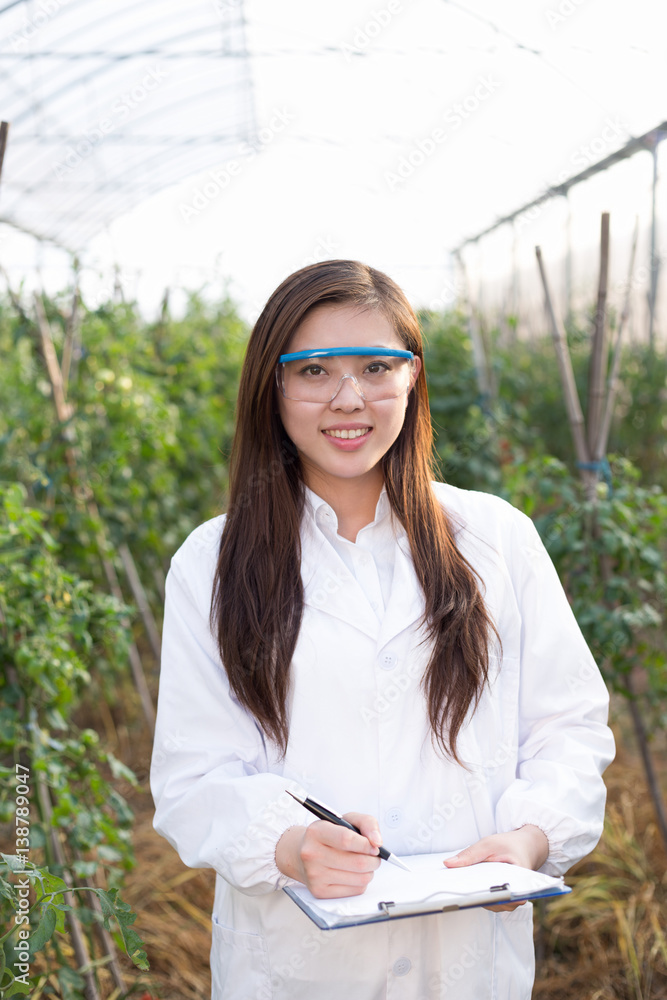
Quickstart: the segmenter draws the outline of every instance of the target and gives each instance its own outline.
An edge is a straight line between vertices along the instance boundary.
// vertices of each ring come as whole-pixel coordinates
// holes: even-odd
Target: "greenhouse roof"
[[[0,2],[0,117],[10,123],[0,197],[0,221],[76,252],[94,235],[151,194],[201,170],[221,163],[245,144],[254,145],[256,132],[250,69],[247,56],[242,0],[191,0],[186,4],[177,0],[15,0]]]

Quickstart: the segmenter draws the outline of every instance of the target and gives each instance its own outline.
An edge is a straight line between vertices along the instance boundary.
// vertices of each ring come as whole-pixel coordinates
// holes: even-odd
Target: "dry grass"
[[[616,730],[620,753],[606,775],[609,793],[605,834],[597,850],[567,876],[574,893],[548,904],[537,933],[541,955],[533,1000],[667,1000],[667,860],[658,832],[639,763],[621,706]],[[127,961],[122,964],[129,983],[135,983],[140,998],[144,990],[163,1000],[205,1000],[210,996],[209,949],[214,873],[187,870],[171,847],[152,830],[152,802],[147,791],[149,742],[129,740],[120,727],[119,744],[125,743],[123,755],[138,771],[144,792],[128,795],[136,814],[135,843],[138,866],[128,877],[124,896],[139,913],[137,928],[146,942],[152,972],[139,975]],[[667,768],[662,754],[662,776],[667,779]]]
[[[642,771],[628,735],[621,724],[616,728],[619,747],[617,759],[606,774],[609,792],[605,832],[597,850],[566,877],[574,892],[550,904],[538,933],[545,955],[539,965],[533,1000],[560,1000],[571,997],[580,1000],[667,1000],[667,858],[658,831]],[[656,746],[655,755],[660,757],[662,776],[666,777],[665,759]]]

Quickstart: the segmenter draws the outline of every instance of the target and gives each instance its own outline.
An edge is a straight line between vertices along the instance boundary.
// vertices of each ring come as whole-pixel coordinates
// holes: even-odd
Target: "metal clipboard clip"
[[[498,903],[510,901],[512,897],[509,883],[489,887],[488,891],[469,893],[448,893],[442,890],[434,893],[420,901],[411,903],[396,903],[392,901],[383,901],[378,903],[378,909],[384,917],[396,917],[447,912],[479,905],[492,905]],[[456,902],[446,903],[429,903],[429,900],[452,894],[457,897]]]

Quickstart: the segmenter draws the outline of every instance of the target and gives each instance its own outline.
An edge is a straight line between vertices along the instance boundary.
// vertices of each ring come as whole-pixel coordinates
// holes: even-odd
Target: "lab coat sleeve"
[[[498,800],[496,811],[497,830],[504,833],[530,823],[542,829],[549,841],[549,857],[541,870],[558,876],[593,849],[601,836],[606,793],[601,774],[614,755],[614,739],[607,725],[608,691],[575,619],[555,569],[534,525],[525,515],[513,511],[513,541],[508,556],[521,618],[521,638],[518,726],[518,760],[516,776]]]
[[[275,847],[283,832],[293,825],[307,825],[309,814],[286,793],[286,788],[304,795],[302,786],[268,770],[263,738],[254,721],[230,693],[227,677],[218,656],[208,619],[214,561],[209,550],[191,536],[173,560],[167,580],[160,683],[155,739],[151,768],[151,786],[156,808],[154,828],[173,845],[187,866],[215,869],[229,884],[250,895],[269,893],[291,882],[275,865]]]

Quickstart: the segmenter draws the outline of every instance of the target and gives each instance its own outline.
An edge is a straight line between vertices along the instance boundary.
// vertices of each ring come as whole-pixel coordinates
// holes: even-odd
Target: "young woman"
[[[600,774],[614,753],[606,721],[608,695],[539,537],[530,520],[499,498],[431,482],[431,431],[419,325],[403,293],[385,274],[345,259],[312,265],[288,277],[270,298],[252,333],[242,374],[232,461],[229,511],[195,530],[174,557],[169,575],[152,783],[156,806],[155,826],[191,867],[211,867],[217,872],[211,959],[214,1000],[529,1000],[534,972],[531,905],[483,909],[321,932],[280,889],[297,879],[322,898],[362,894],[380,863],[376,851],[384,836],[395,855],[460,851],[452,866],[496,859],[560,875],[595,846],[601,832],[605,793]],[[313,818],[285,790],[320,799],[355,823],[361,835]]]

